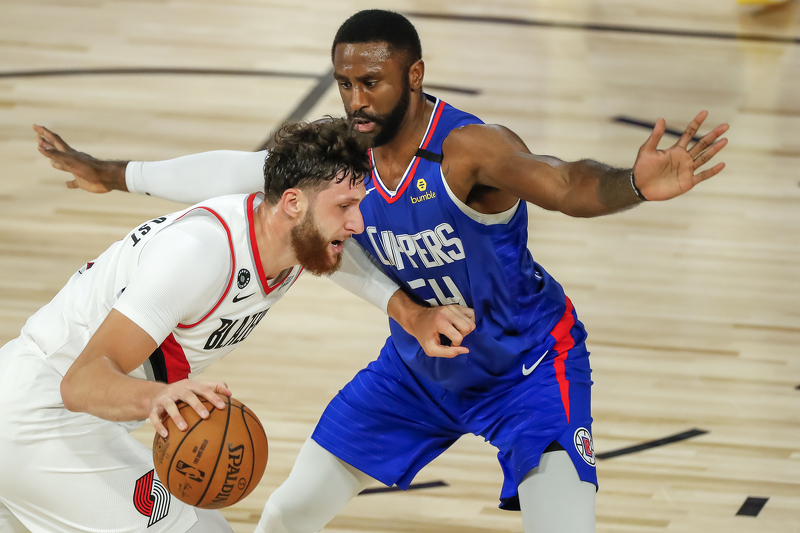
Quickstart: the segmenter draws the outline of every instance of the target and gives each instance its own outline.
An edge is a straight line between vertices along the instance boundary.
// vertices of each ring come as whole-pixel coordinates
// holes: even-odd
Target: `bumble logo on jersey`
[[[434,191],[429,191],[425,194],[417,197],[411,197],[412,204],[414,204],[437,197]],[[427,188],[427,182],[421,178],[417,180],[416,185],[419,191],[424,192]]]

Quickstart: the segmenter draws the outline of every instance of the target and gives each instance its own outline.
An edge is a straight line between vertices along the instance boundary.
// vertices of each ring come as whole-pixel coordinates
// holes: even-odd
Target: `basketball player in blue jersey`
[[[487,438],[496,448],[505,479],[500,496],[502,508],[521,510],[525,532],[593,532],[596,479],[590,408],[591,378],[585,331],[562,287],[532,257],[528,250],[526,202],[577,217],[594,217],[630,208],[646,201],[664,201],[680,195],[724,169],[723,162],[701,172],[697,171],[725,146],[723,123],[690,147],[689,143],[707,116],[700,112],[675,145],[666,150],[656,149],[666,128],[661,118],[629,169],[616,169],[589,159],[573,162],[532,154],[520,138],[503,126],[490,125],[422,91],[424,68],[418,35],[408,19],[389,11],[369,10],[357,13],[341,26],[332,45],[333,68],[345,109],[362,134],[371,138],[374,169],[361,208],[366,231],[353,237],[411,297],[432,306],[457,304],[474,309],[476,328],[461,342],[470,352],[448,358],[427,356],[417,341],[391,320],[391,334],[377,359],[357,375],[329,404],[311,438],[303,447],[290,477],[270,498],[256,532],[317,532],[352,498],[374,480],[407,489],[417,472],[467,432]],[[131,163],[100,172],[96,160],[55,149],[47,137],[39,142],[56,167],[73,172],[77,179],[69,186],[98,191],[116,188],[189,201],[211,193],[248,191],[257,181],[257,173],[245,164],[249,154],[213,153],[182,158],[162,167]],[[227,167],[238,169],[227,183],[203,174],[203,168]]]

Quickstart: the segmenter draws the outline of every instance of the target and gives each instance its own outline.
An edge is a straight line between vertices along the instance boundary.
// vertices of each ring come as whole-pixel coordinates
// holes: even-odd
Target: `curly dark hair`
[[[270,203],[276,204],[287,189],[294,187],[302,189],[319,189],[334,179],[338,183],[349,177],[352,186],[365,179],[372,167],[367,151],[368,141],[354,130],[351,119],[326,117],[326,119],[310,123],[286,123],[274,136],[271,150],[266,158],[264,166],[265,196]]]

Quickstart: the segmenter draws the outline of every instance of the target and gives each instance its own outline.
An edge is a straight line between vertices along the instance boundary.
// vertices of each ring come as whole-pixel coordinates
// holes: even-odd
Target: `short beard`
[[[402,90],[400,98],[395,106],[388,114],[382,115],[368,115],[362,112],[356,112],[350,115],[351,118],[364,118],[374,122],[380,126],[380,130],[372,140],[372,146],[377,147],[385,145],[392,141],[397,135],[410,106],[411,98],[410,84],[407,75],[403,79]]]
[[[313,212],[310,208],[302,222],[291,230],[291,243],[296,257],[302,267],[316,276],[329,275],[337,271],[340,266],[342,258],[340,253],[334,261],[330,260],[328,248],[331,243],[319,232]]]

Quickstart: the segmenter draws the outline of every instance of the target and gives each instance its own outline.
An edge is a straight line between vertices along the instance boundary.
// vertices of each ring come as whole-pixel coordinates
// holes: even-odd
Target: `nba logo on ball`
[[[574,441],[576,449],[586,463],[594,467],[596,463],[593,447],[593,441],[590,432],[585,428],[579,428],[574,435]]]

